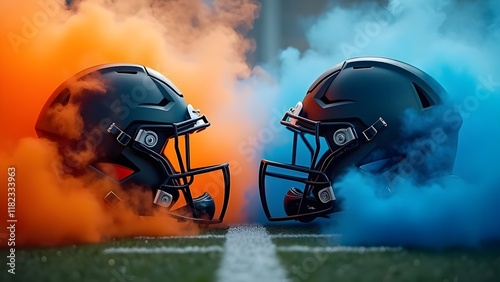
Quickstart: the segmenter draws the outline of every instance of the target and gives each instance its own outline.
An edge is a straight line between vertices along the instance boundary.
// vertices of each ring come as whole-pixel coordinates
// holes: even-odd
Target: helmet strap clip
[[[379,130],[385,127],[387,127],[387,123],[385,121],[382,117],[379,117],[374,123],[362,132],[363,136],[365,137],[367,142],[372,140],[375,137]]]
[[[113,123],[108,127],[107,132],[111,133],[121,145],[126,146],[130,141],[132,139],[130,135],[127,134]]]

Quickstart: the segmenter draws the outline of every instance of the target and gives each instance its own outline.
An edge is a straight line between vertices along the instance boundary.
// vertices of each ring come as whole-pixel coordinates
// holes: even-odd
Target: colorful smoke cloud
[[[393,0],[383,6],[369,1],[359,1],[350,5],[334,6],[319,17],[305,30],[310,48],[303,53],[292,47],[281,51],[279,72],[276,76],[280,86],[278,98],[274,104],[275,109],[289,108],[302,99],[307,89],[317,76],[332,66],[350,57],[365,56],[377,56],[393,58],[414,65],[430,74],[446,88],[452,98],[452,110],[461,113],[464,120],[461,130],[454,174],[462,180],[452,178],[424,186],[415,185],[411,178],[398,184],[398,189],[389,197],[380,197],[376,192],[383,188],[375,180],[353,171],[346,174],[334,187],[340,197],[344,199],[345,212],[333,215],[331,219],[325,221],[325,232],[342,233],[342,243],[356,245],[398,245],[442,248],[452,246],[476,246],[486,242],[500,240],[500,207],[500,178],[497,163],[500,156],[500,133],[495,129],[500,117],[500,73],[498,69],[500,38],[500,4],[496,1],[429,1]],[[264,158],[277,161],[290,162],[291,134],[276,130],[277,137],[268,143],[263,154]],[[267,221],[260,210],[248,207],[256,220],[263,222]],[[276,195],[275,209],[282,209],[282,195]]]
[[[79,1],[49,0],[32,0],[17,2],[0,0],[1,25],[0,60],[3,65],[0,76],[0,112],[2,137],[0,141],[0,166],[5,172],[8,167],[16,167],[16,191],[17,245],[52,245],[85,242],[95,242],[113,237],[151,234],[156,235],[183,234],[196,232],[197,228],[184,226],[167,219],[142,219],[123,211],[109,213],[102,205],[102,198],[96,197],[106,184],[93,179],[75,178],[60,178],[54,165],[61,161],[54,144],[36,138],[34,127],[38,115],[45,102],[58,85],[82,69],[99,64],[121,62],[141,64],[160,71],[182,90],[187,101],[207,115],[212,127],[192,137],[192,166],[198,166],[229,162],[232,170],[232,190],[230,204],[226,219],[228,223],[245,221],[245,215],[241,212],[248,183],[256,177],[255,162],[231,152],[242,142],[239,138],[256,130],[256,125],[247,122],[251,109],[248,99],[249,89],[236,92],[233,87],[236,79],[253,75],[246,62],[244,55],[254,47],[241,33],[250,28],[260,6],[252,1],[158,1],[154,0],[140,1],[84,0]],[[222,196],[214,188],[220,179],[214,179],[204,187],[216,198]],[[7,193],[1,193],[2,209],[7,201]],[[7,186],[6,177],[1,177],[2,185]],[[6,222],[6,213],[2,213],[2,225]],[[6,243],[2,233],[1,244]],[[236,110],[239,115],[229,115]]]

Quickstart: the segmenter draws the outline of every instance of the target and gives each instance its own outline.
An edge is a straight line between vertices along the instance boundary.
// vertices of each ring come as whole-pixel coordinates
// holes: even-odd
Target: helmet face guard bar
[[[165,179],[162,185],[156,189],[156,194],[172,192],[172,189],[180,190],[182,193],[186,202],[190,207],[194,207],[194,201],[189,187],[193,184],[195,176],[220,170],[223,176],[223,186],[224,196],[223,205],[218,218],[212,219],[199,218],[196,209],[192,208],[193,217],[167,210],[168,215],[181,220],[190,220],[200,224],[214,224],[221,223],[225,215],[229,201],[230,185],[230,179],[229,166],[227,163],[223,164],[192,169],[190,163],[190,148],[189,135],[207,128],[210,124],[204,115],[200,115],[178,123],[164,124],[144,124],[139,126],[135,134],[135,138],[131,137],[113,124],[109,127],[108,131],[114,135],[119,143],[125,146],[132,140],[132,148],[147,155],[161,167],[165,175]],[[145,129],[149,130],[153,129],[170,132],[165,140],[173,138],[174,142],[175,153],[179,163],[179,172],[174,171],[169,162],[164,156],[151,149],[146,140],[141,137],[142,132],[149,132]],[[179,136],[184,136],[185,154],[183,158],[180,148]]]
[[[329,207],[311,212],[303,213],[298,213],[303,209],[303,205],[305,205],[305,197],[310,194],[312,187],[328,187],[331,185],[327,176],[322,172],[315,170],[309,169],[306,167],[287,164],[274,162],[266,160],[262,160],[260,165],[259,176],[259,189],[262,205],[267,218],[271,221],[296,220],[298,219],[312,217],[323,216],[329,213],[333,210],[333,206],[331,204]],[[299,212],[295,215],[279,217],[273,217],[270,212],[267,200],[265,184],[265,179],[267,176],[272,177],[290,180],[297,182],[304,183],[305,185],[304,191],[301,202],[297,210]],[[268,167],[276,167],[302,173],[307,173],[309,177],[298,177],[293,175],[293,173],[289,174],[277,173],[268,171]]]
[[[261,161],[259,173],[259,188],[260,196],[264,211],[268,219],[272,221],[307,219],[312,217],[325,216],[330,213],[337,211],[334,207],[335,196],[333,192],[331,180],[323,171],[326,168],[324,164],[329,164],[345,152],[359,146],[360,142],[370,142],[375,136],[379,130],[387,126],[387,123],[380,117],[371,125],[361,131],[363,139],[358,136],[355,126],[348,122],[331,122],[315,121],[299,116],[303,104],[300,101],[295,107],[286,112],[280,123],[285,126],[294,133],[292,155],[292,159],[290,164],[281,163],[264,160]],[[265,180],[266,176],[303,183],[305,187],[297,210],[297,214],[280,217],[273,217],[270,213],[266,193],[266,184]],[[320,129],[332,135],[335,144],[335,148],[330,147],[330,152],[322,164],[318,164],[318,158],[321,148],[320,137],[325,137],[320,135]],[[306,146],[311,156],[311,159],[309,167],[297,165],[297,142],[299,135]],[[311,212],[301,212],[307,210],[302,206],[307,204],[306,198],[312,194],[317,197],[322,204],[318,205],[318,209]],[[281,173],[277,173],[268,171],[268,167],[274,167],[291,171],[290,175]],[[325,188],[329,189],[331,194],[327,201],[323,201],[319,195]],[[315,149],[306,138],[304,134],[312,134],[314,137]],[[305,178],[294,176],[298,173],[305,173],[309,176]]]
[[[221,170],[223,175],[224,185],[224,197],[222,209],[218,218],[212,220],[200,218],[195,208],[193,211],[194,217],[189,217],[172,211],[168,211],[167,214],[178,219],[187,220],[191,220],[197,223],[204,224],[216,224],[222,222],[226,212],[229,200],[230,188],[230,176],[227,162],[226,164],[217,165],[193,169],[183,173],[169,175],[165,181],[161,186],[159,190],[163,191],[167,191],[171,189],[176,189],[181,190],[188,205],[190,206],[194,206],[193,199],[189,187],[194,180],[194,176]],[[185,182],[180,185],[169,185],[174,181]],[[184,181],[188,178],[188,182]]]
[[[333,209],[333,205],[329,205],[324,208],[311,212],[301,213],[306,203],[305,199],[315,187],[317,191],[325,187],[332,187],[329,179],[323,172],[313,169],[315,168],[320,150],[320,135],[319,131],[321,122],[308,119],[297,115],[293,113],[294,108],[289,111],[286,112],[280,123],[284,125],[294,133],[291,164],[280,163],[267,160],[262,160],[260,165],[259,174],[259,190],[262,205],[267,218],[271,221],[296,220],[303,218],[307,218],[321,216],[331,213]],[[301,201],[297,210],[298,214],[280,217],[273,217],[270,212],[266,194],[266,184],[265,180],[267,176],[271,177],[284,179],[302,183],[305,185]],[[310,167],[301,166],[297,165],[297,147],[298,135],[301,138],[311,155]],[[290,174],[277,173],[268,170],[269,167],[275,167],[290,170]],[[304,135],[306,133],[313,134],[315,139],[315,150]],[[295,176],[296,172],[301,173],[306,173],[308,177],[301,177]],[[331,199],[336,199],[333,194]]]
[[[321,122],[311,120],[295,115],[289,111],[290,112],[286,112],[280,123],[284,125],[294,133],[292,157],[292,165],[296,165],[297,142],[297,138],[299,134],[301,138],[311,154],[311,161],[310,170],[314,167],[318,157],[320,149],[320,139],[319,130]],[[308,140],[305,138],[304,133],[309,133],[315,135],[315,145],[316,149],[314,150]],[[306,125],[307,126],[303,126],[299,125],[297,120]]]
[[[169,173],[169,164],[163,156],[150,149],[140,142],[134,142],[133,146],[134,148],[147,154],[161,164],[167,177],[162,185],[158,188],[157,193],[161,191],[168,192],[176,189],[181,191],[187,204],[191,207],[194,207],[193,197],[189,188],[194,182],[195,176],[220,170],[222,172],[224,184],[223,183],[224,196],[223,205],[218,218],[214,219],[204,219],[198,217],[196,209],[192,210],[194,216],[191,217],[171,211],[167,211],[168,215],[181,220],[190,220],[200,224],[216,224],[222,222],[226,212],[229,200],[230,186],[230,175],[227,163],[223,164],[192,169],[190,163],[190,148],[189,135],[207,128],[210,124],[204,115],[199,116],[182,122],[165,125],[141,125],[138,130],[145,128],[157,128],[161,130],[172,130],[172,134],[174,141],[174,145],[176,156],[179,162],[179,166],[180,172]],[[181,153],[179,141],[179,136],[184,136],[185,154],[184,159]]]

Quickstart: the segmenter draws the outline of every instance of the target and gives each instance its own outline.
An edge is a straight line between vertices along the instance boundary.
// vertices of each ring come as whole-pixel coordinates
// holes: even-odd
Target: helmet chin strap
[[[379,130],[388,126],[384,119],[381,117],[379,117],[373,124],[363,131],[362,132],[362,133],[366,140],[368,142],[372,140],[378,132],[378,130]]]
[[[113,123],[108,127],[107,132],[114,136],[116,138],[117,142],[123,146],[127,146],[128,144],[131,140],[132,139],[131,136],[126,133],[117,126],[115,125],[117,124]]]

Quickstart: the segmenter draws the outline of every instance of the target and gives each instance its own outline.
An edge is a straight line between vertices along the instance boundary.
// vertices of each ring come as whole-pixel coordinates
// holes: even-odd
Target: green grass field
[[[27,249],[16,249],[16,275],[8,274],[5,262],[0,281],[135,281],[218,281],[217,273],[225,266],[222,262],[228,228],[211,228],[199,236],[191,237],[157,238],[139,238],[111,241],[106,243],[49,248]],[[287,274],[288,281],[474,281],[500,281],[500,248],[468,249],[455,249],[444,251],[396,248],[360,248],[338,246],[335,242],[338,237],[333,234],[320,235],[318,228],[305,225],[303,227],[269,226],[265,228],[271,240],[280,264]],[[243,236],[241,244],[241,248],[253,248]],[[260,258],[254,257],[240,263],[244,264]],[[6,262],[7,251],[2,249],[2,256]],[[250,278],[255,274],[249,272]]]

